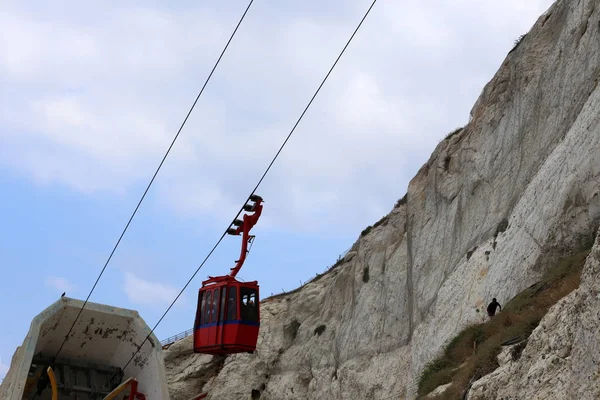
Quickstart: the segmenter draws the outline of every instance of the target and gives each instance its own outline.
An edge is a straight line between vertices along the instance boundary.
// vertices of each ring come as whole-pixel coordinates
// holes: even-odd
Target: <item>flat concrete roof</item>
[[[137,346],[147,337],[151,330],[136,311],[96,303],[88,302],[85,307],[56,360],[57,363],[69,363],[90,365],[101,368],[114,367],[122,368],[137,350]],[[84,303],[83,301],[66,297],[62,297],[43,311],[33,319],[28,334],[13,356],[10,369],[0,387],[0,400],[22,400],[30,368],[34,357],[50,358],[55,355]],[[124,371],[123,381],[131,376],[139,380],[139,391],[145,394],[148,399],[169,400],[162,350],[159,340],[152,334],[144,344],[139,352]]]

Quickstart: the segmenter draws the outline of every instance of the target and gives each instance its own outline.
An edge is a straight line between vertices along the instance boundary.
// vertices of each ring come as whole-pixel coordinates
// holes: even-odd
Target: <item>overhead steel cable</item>
[[[53,358],[56,359],[63,347],[89,299],[121,241],[123,237],[139,208],[149,190],[172,148],[179,136],[190,115],[212,76],[242,22],[254,0],[250,0],[250,1],[243,14],[237,24],[206,80],[186,116],[154,174],[126,225],[102,269],[79,312],[77,315],[57,352]]]
[[[377,1],[378,0],[374,0],[366,12],[345,45],[312,97],[306,106],[284,141],[254,188],[245,201],[242,206],[216,243],[174,300],[140,345],[137,350],[121,370],[124,371],[125,369],[141,349],[143,345],[149,338],[181,295],[221,242],[226,235],[229,228],[237,218],[260,185],[292,135],[307,111],[340,59],[366,18]]]

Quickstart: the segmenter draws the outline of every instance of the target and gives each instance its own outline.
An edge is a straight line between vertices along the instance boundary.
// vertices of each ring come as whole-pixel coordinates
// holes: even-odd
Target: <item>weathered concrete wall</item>
[[[151,331],[136,311],[124,309],[88,302],[85,307],[61,351],[56,361],[79,363],[122,368],[135,352],[138,346]],[[27,336],[14,354],[9,371],[0,388],[0,399],[5,400],[20,400],[24,394],[25,385],[33,357],[40,355],[50,358],[55,355],[68,332],[76,316],[83,305],[83,301],[63,297],[36,316],[32,322]],[[140,382],[139,391],[147,395],[148,399],[169,399],[166,381],[162,347],[153,333],[135,358],[124,371],[124,379],[134,377]]]

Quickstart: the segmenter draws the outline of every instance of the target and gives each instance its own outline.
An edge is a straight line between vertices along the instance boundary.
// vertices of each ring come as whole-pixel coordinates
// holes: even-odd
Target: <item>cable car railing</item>
[[[193,334],[193,328],[192,328],[178,334],[165,339],[160,342],[163,347],[168,346],[179,340],[183,339]]]

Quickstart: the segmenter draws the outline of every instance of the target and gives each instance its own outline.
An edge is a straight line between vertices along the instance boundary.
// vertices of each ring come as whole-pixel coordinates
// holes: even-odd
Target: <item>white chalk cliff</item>
[[[498,369],[475,382],[469,392],[468,400],[491,400],[514,399],[543,400],[547,399],[560,400],[595,400],[600,398],[600,302],[600,231],[584,268],[580,287],[564,298],[551,308],[529,338],[527,344],[518,360],[507,359]]]
[[[469,124],[440,143],[409,185],[406,195],[382,221],[359,238],[345,258],[332,270],[295,291],[261,302],[262,322],[257,353],[233,355],[224,359],[192,353],[190,337],[177,343],[164,353],[172,400],[185,400],[201,392],[209,392],[208,399],[415,399],[416,383],[424,366],[442,350],[446,343],[468,324],[482,321],[483,309],[493,295],[503,303],[538,280],[550,260],[593,241],[600,222],[600,0],[559,0],[546,12],[507,57],[474,106]],[[530,371],[543,352],[555,352],[552,330],[552,324],[573,324],[568,340],[575,347],[595,335],[594,349],[598,349],[597,331],[600,306],[591,274],[596,274],[597,263],[586,268],[589,280],[582,292],[595,299],[585,308],[564,301],[552,311],[557,321],[535,332],[521,359],[478,381],[471,390],[473,399],[528,398],[521,391],[526,379],[540,380],[531,390],[531,397],[540,393],[546,371],[570,370],[572,362]],[[578,389],[578,378],[586,376],[597,360],[579,347],[578,370],[555,379],[554,387]],[[570,321],[577,312],[594,323]],[[518,374],[518,383],[508,376]],[[501,387],[505,395],[494,393]]]

